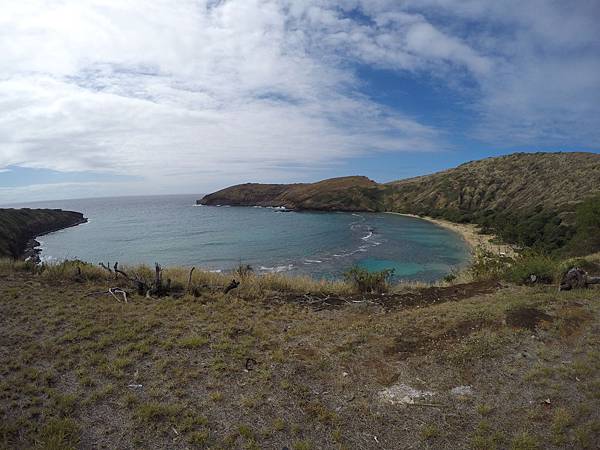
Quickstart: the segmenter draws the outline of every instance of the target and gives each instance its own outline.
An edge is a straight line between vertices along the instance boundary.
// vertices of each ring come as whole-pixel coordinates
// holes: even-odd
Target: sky
[[[600,151],[600,2],[596,0],[20,0],[0,5],[0,203],[101,196],[208,192],[242,182],[283,182],[314,181],[328,177],[361,174],[382,182],[438,171],[467,161],[519,151]]]

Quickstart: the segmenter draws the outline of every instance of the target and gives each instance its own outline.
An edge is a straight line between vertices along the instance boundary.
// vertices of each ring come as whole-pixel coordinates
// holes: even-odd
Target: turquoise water
[[[423,220],[390,214],[358,213],[279,212],[271,208],[194,206],[197,196],[151,196],[56,201],[31,204],[26,206],[61,208],[83,212],[90,222],[38,238],[42,245],[42,258],[46,260],[80,259],[94,263],[103,262],[138,263],[195,266],[217,271],[227,271],[241,262],[252,265],[257,272],[284,272],[310,275],[317,278],[339,277],[346,270],[356,264],[372,271],[393,268],[398,279],[432,281],[440,278],[467,260],[468,251],[462,239],[452,232]]]

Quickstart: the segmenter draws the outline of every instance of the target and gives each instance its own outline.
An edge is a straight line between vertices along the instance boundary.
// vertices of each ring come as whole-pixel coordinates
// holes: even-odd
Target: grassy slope
[[[122,448],[379,448],[512,448],[516,449],[593,448],[600,439],[600,290],[557,293],[554,286],[530,288],[507,285],[495,293],[421,307],[395,306],[385,312],[377,304],[357,303],[319,311],[280,300],[284,285],[256,286],[256,280],[227,296],[207,287],[199,297],[153,300],[133,296],[126,305],[106,295],[84,296],[120,284],[101,271],[85,268],[86,282],[73,283],[74,266],[50,269],[38,276],[26,272],[17,265],[0,265],[0,346],[3,364],[0,368],[0,446],[15,448],[115,447]],[[411,406],[391,405],[380,398],[381,390],[401,383],[436,394]],[[548,315],[532,329],[512,313],[523,307],[535,308]],[[217,275],[195,273],[194,286],[225,282]],[[448,392],[460,384],[473,386],[473,396],[457,397]],[[185,280],[185,271],[168,273],[168,277]],[[250,371],[245,370],[247,357],[257,361]],[[335,286],[335,292],[345,293],[343,286]]]
[[[384,204],[386,209],[444,218],[456,222],[472,222],[483,226],[485,230],[496,234],[506,241],[529,247],[534,246],[547,251],[562,249],[575,253],[588,252],[593,249],[576,248],[571,243],[578,233],[576,207],[583,200],[600,193],[600,155],[587,153],[542,153],[526,154],[522,153],[468,163],[450,170],[427,176],[390,183],[391,190],[385,195]],[[589,240],[588,232],[582,239]],[[595,201],[600,204],[600,196]],[[600,234],[600,227],[595,231]]]
[[[464,212],[475,212],[487,210],[504,210],[529,212],[537,207],[552,210],[558,210],[571,203],[600,190],[600,155],[589,153],[519,153],[511,155],[481,160],[463,164],[453,169],[431,175],[388,183],[398,190],[389,200],[395,207],[434,209],[453,210]]]
[[[21,256],[29,240],[39,235],[78,224],[84,221],[83,214],[76,212],[47,209],[0,209],[0,257],[8,257],[17,258]]]
[[[375,210],[375,206],[369,193],[378,191],[378,184],[365,177],[354,176],[330,179],[315,183],[307,184],[263,184],[249,183],[230,187],[206,196],[198,202],[202,204],[211,205],[226,204],[240,206],[284,206],[291,209],[339,210],[353,211],[358,210]]]

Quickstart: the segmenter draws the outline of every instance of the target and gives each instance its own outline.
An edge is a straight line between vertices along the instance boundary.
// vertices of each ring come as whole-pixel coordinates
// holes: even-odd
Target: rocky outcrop
[[[85,223],[87,220],[82,213],[57,209],[34,209],[24,208],[22,209],[0,209],[0,257],[19,258],[26,256],[34,256],[34,252],[32,252],[32,241],[35,237],[43,235],[51,232]]]
[[[288,209],[300,210],[375,211],[379,209],[375,200],[379,196],[381,187],[376,183],[366,177],[354,176],[350,177],[335,178],[313,183],[283,184],[263,184],[249,183],[230,187],[208,195],[197,201],[198,204],[207,205],[255,206],[276,207],[282,206]]]

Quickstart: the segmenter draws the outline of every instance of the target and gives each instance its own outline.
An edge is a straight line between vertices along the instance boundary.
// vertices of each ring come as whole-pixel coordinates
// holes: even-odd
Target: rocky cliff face
[[[29,241],[38,236],[86,222],[87,220],[81,213],[56,209],[33,209],[25,208],[23,209],[0,209],[0,257],[5,257],[18,258],[23,256]]]

